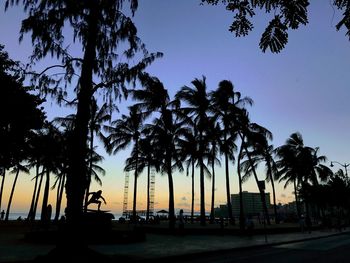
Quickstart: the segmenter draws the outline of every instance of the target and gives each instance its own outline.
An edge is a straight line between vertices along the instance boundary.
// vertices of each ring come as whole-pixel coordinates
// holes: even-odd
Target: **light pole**
[[[334,164],[332,163],[336,163],[342,166],[342,168],[343,166],[345,170],[345,174],[348,178],[347,166],[348,168],[350,165],[349,163],[345,163],[343,164],[336,161],[331,161],[330,167],[334,167]]]

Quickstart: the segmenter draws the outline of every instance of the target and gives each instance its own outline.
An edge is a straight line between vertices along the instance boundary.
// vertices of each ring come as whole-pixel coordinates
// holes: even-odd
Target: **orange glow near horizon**
[[[123,209],[124,189],[124,176],[116,176],[112,177],[107,175],[103,179],[103,187],[93,183],[91,187],[91,191],[103,190],[102,194],[106,200],[107,204],[102,204],[101,209],[110,211],[115,214],[121,214]],[[11,212],[27,213],[29,209],[35,180],[31,180],[32,176],[20,174],[17,183],[12,203]],[[191,208],[191,179],[183,174],[174,173],[175,210],[183,209],[185,212],[189,212]],[[168,183],[167,176],[156,175],[155,199],[155,203],[154,207],[155,211],[163,209],[168,209]],[[138,180],[137,201],[137,210],[145,210],[147,201],[146,178],[146,174],[141,174]],[[223,174],[218,173],[217,180],[215,198],[215,208],[221,204],[226,204],[226,191],[224,178]],[[283,189],[282,184],[276,186],[276,195],[277,203],[286,203],[294,201],[294,197],[290,189]],[[14,177],[14,174],[6,173],[5,183],[1,209],[6,209]],[[211,192],[211,184],[210,179],[205,179],[205,189],[206,211],[210,212]],[[200,209],[199,198],[199,189],[198,178],[195,178],[195,194],[194,209],[197,214]],[[130,175],[128,201],[128,209],[132,209],[133,197],[133,177],[131,173]],[[251,180],[243,185],[244,191],[257,192],[257,188],[254,181]],[[56,198],[56,190],[50,190],[49,202],[53,207],[53,216],[55,212]],[[233,178],[231,185],[231,194],[238,193],[238,188],[237,181]],[[66,205],[65,196],[61,208],[62,214]],[[40,214],[41,208],[41,199],[37,209],[37,214]],[[266,184],[266,192],[271,192],[269,184]],[[50,187],[55,183],[51,177]],[[91,209],[97,209],[92,203]],[[42,185],[41,197],[42,199],[43,187]],[[272,192],[271,195],[271,204],[272,202]]]

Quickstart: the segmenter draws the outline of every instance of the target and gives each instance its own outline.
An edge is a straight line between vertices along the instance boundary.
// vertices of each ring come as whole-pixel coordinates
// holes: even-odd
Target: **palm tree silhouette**
[[[175,218],[174,195],[173,174],[173,170],[177,169],[181,172],[183,170],[181,150],[179,146],[179,139],[188,133],[188,129],[185,125],[185,121],[181,121],[179,117],[176,114],[176,110],[166,109],[161,115],[160,117],[155,119],[152,124],[146,125],[147,128],[150,129],[154,143],[158,147],[154,148],[159,152],[155,153],[161,162],[160,168],[161,174],[167,174],[169,187],[169,228],[174,230],[176,217]],[[178,102],[174,101],[174,103],[170,102],[168,107],[179,107]]]
[[[24,166],[19,163],[17,163],[17,164],[13,169],[11,172],[11,173],[15,173],[15,177],[13,183],[11,191],[9,198],[9,199],[5,216],[5,221],[8,221],[10,212],[10,210],[12,202],[15,189],[18,177],[20,172],[23,172],[29,174],[29,170],[28,168]]]
[[[246,171],[247,176],[253,175],[258,187],[260,194],[263,210],[264,216],[268,224],[270,224],[270,221],[267,208],[266,199],[264,191],[260,185],[258,176],[256,172],[256,168],[257,164],[253,161],[253,153],[265,145],[267,139],[272,139],[272,133],[265,128],[255,123],[251,123],[248,116],[248,112],[242,109],[239,119],[240,120],[239,124],[238,133],[241,139],[241,143],[244,150],[244,153],[247,158],[247,164],[245,167],[241,167]]]
[[[195,168],[196,162],[198,165],[198,143],[196,139],[197,137],[197,133],[195,125],[192,129],[190,129],[188,133],[185,133],[183,137],[179,140],[178,144],[180,149],[181,149],[182,161],[185,162],[186,168],[186,172],[187,176],[189,175],[189,171],[191,168],[191,223],[195,222],[194,221],[194,202],[195,190],[194,186],[195,180],[194,174],[195,176]]]
[[[144,115],[142,114],[137,106],[130,106],[129,109],[129,115],[122,115],[120,119],[112,122],[111,126],[104,126],[106,131],[109,134],[107,138],[107,142],[106,146],[107,152],[115,154],[119,151],[125,149],[132,143],[134,144],[135,159],[134,176],[133,211],[133,220],[137,219],[136,218],[137,190],[137,181],[139,173],[138,163],[139,153],[139,143],[141,136],[142,127],[144,119]]]
[[[232,206],[231,202],[230,189],[229,166],[229,160],[234,160],[233,152],[235,151],[237,147],[235,144],[237,133],[237,113],[246,105],[253,105],[253,100],[248,97],[242,97],[240,92],[236,92],[232,83],[228,80],[224,80],[219,83],[217,90],[216,90],[211,93],[211,107],[214,114],[217,119],[221,121],[223,128],[223,133],[221,141],[221,151],[224,155],[225,160],[226,190],[228,213],[231,223],[233,222]]]
[[[207,142],[204,140],[206,129],[208,126],[208,116],[210,108],[210,102],[209,97],[207,91],[206,79],[203,75],[202,79],[195,79],[191,82],[193,87],[184,86],[176,95],[175,98],[183,101],[187,105],[181,108],[185,112],[192,118],[197,130],[198,130],[198,135],[197,139],[198,143],[198,160],[200,171],[200,219],[201,225],[206,225],[205,204],[205,183],[204,178],[205,174],[204,155],[205,151],[207,147]]]
[[[279,181],[285,181],[285,189],[292,182],[294,187],[294,192],[297,210],[298,217],[300,218],[301,212],[299,204],[298,191],[299,186],[301,186],[303,179],[304,169],[308,169],[308,167],[305,167],[305,158],[303,161],[300,157],[302,156],[301,153],[302,152],[310,151],[310,149],[305,148],[303,140],[301,134],[296,132],[290,135],[285,144],[281,146],[276,149],[277,154],[280,159],[277,162],[278,167],[281,169],[278,176]]]
[[[210,147],[207,152],[208,156],[208,163],[211,167],[212,188],[211,199],[211,205],[210,222],[214,224],[215,216],[215,212],[214,208],[215,204],[215,165],[221,165],[221,163],[217,156],[218,156],[219,152],[219,143],[222,135],[222,131],[220,125],[216,122],[216,118],[211,118],[209,124],[207,131],[206,138],[206,140],[210,143]]]

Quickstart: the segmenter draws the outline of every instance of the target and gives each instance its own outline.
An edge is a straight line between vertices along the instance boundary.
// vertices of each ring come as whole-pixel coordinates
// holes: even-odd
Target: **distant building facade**
[[[258,215],[263,212],[263,207],[262,205],[260,193],[255,193],[244,191],[242,193],[243,204],[244,214],[247,215]],[[239,194],[231,194],[231,200],[233,212],[234,217],[235,216],[239,216],[240,212],[240,198]],[[270,200],[270,193],[265,193],[266,204],[268,209],[269,209],[271,205]]]
[[[228,210],[227,205],[219,205],[219,207],[214,208],[215,217],[224,217],[224,218],[228,217]]]

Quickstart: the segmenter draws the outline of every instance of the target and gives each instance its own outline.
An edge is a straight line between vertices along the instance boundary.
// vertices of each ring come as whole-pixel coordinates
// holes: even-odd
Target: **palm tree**
[[[188,133],[184,134],[183,138],[180,138],[179,142],[178,143],[179,147],[181,150],[182,160],[185,162],[186,166],[186,173],[188,177],[189,173],[190,167],[191,169],[191,223],[195,222],[194,221],[194,202],[195,190],[194,186],[195,180],[194,174],[195,176],[195,167],[196,161],[198,164],[198,143],[196,139],[197,138],[197,134],[196,127],[193,127]]]
[[[19,163],[18,163],[11,172],[11,173],[15,173],[15,177],[13,183],[10,195],[7,208],[5,217],[5,221],[8,221],[9,217],[10,211],[11,206],[14,193],[18,177],[20,172],[23,172],[29,174],[29,170],[28,168],[24,166]]]
[[[177,99],[171,102],[168,93],[161,81],[155,77],[151,77],[147,74],[143,74],[140,79],[143,89],[134,90],[130,91],[133,98],[138,101],[134,106],[142,110],[143,114],[148,117],[152,114],[152,112],[158,111],[161,115],[154,120],[152,124],[146,126],[150,134],[154,141],[154,148],[161,164],[160,166],[161,172],[167,174],[168,178],[169,194],[169,226],[172,230],[175,226],[174,190],[172,172],[176,167],[181,169],[181,163],[179,159],[179,152],[178,143],[181,135],[185,134],[184,127],[184,121],[180,123],[176,115],[174,110],[179,107]],[[180,113],[177,109],[176,113]]]
[[[105,126],[105,129],[109,134],[107,138],[107,143],[106,148],[109,153],[115,154],[119,151],[124,149],[134,142],[134,148],[136,161],[134,169],[134,188],[133,211],[133,218],[135,221],[136,215],[137,193],[137,183],[138,175],[139,167],[138,169],[139,148],[139,144],[142,128],[144,117],[139,108],[135,106],[131,106],[129,109],[129,115],[122,115],[120,120],[113,121],[111,126]]]
[[[256,168],[257,164],[253,161],[253,153],[266,145],[266,141],[272,139],[272,133],[265,128],[255,123],[251,123],[249,120],[248,114],[246,110],[242,110],[237,120],[238,126],[238,133],[241,139],[241,143],[244,150],[245,156],[248,158],[247,163],[250,164],[245,166],[245,170],[248,174],[246,175],[253,174],[259,190],[263,207],[264,216],[268,224],[270,224],[270,222],[266,203],[264,190],[259,182],[258,176],[256,172]],[[252,149],[251,151],[248,149]]]
[[[231,223],[233,222],[232,206],[231,201],[230,189],[229,166],[229,160],[233,160],[234,158],[233,152],[235,151],[237,147],[235,144],[236,136],[237,136],[236,129],[236,112],[243,108],[246,105],[253,105],[253,100],[248,97],[242,97],[240,92],[236,92],[232,83],[228,80],[224,80],[219,83],[217,90],[216,90],[211,93],[211,108],[217,118],[221,121],[223,128],[223,133],[221,141],[221,151],[224,155],[225,161],[225,166],[226,190],[228,213]]]
[[[184,86],[176,95],[176,99],[182,100],[187,106],[182,107],[183,111],[185,112],[192,118],[198,132],[198,159],[200,171],[200,219],[201,225],[206,225],[205,206],[205,184],[204,177],[205,175],[204,154],[207,147],[207,143],[204,138],[205,138],[205,133],[209,122],[208,115],[210,107],[210,102],[209,97],[207,91],[206,79],[203,75],[203,79],[195,79],[191,82],[193,87]]]
[[[151,200],[150,196],[151,182],[151,169],[153,169],[158,173],[160,169],[160,163],[157,156],[156,157],[157,152],[155,149],[156,146],[153,143],[151,136],[147,131],[143,130],[142,133],[145,137],[141,138],[139,142],[139,147],[137,153],[135,147],[133,150],[130,157],[126,161],[125,171],[134,171],[136,168],[136,163],[138,166],[138,174],[141,174],[146,167],[147,171],[147,204],[146,221],[148,221],[150,216],[150,204]]]
[[[278,167],[281,168],[278,177],[279,181],[285,181],[285,189],[292,182],[294,187],[294,192],[297,210],[298,217],[302,216],[299,204],[298,191],[298,187],[302,184],[304,177],[304,170],[308,170],[310,171],[309,167],[305,166],[305,159],[299,158],[303,155],[301,153],[303,152],[305,157],[306,156],[305,152],[310,152],[310,149],[305,147],[304,144],[303,139],[300,133],[292,133],[286,141],[286,143],[276,149],[277,154],[280,159],[277,162]]]
[[[4,185],[5,177],[6,173],[6,169],[2,167],[1,169],[0,167],[0,172],[2,179],[1,185],[0,188],[0,211],[2,211],[1,208],[2,197]]]
[[[262,142],[261,144],[257,145],[256,144],[256,149],[251,152],[250,151],[251,160],[254,164],[254,168],[255,166],[256,168],[259,163],[263,162],[265,163],[266,175],[266,182],[270,182],[271,184],[273,196],[274,212],[275,223],[277,224],[279,223],[278,218],[277,212],[276,195],[275,189],[274,178],[278,177],[278,170],[277,165],[273,158],[274,150],[273,146],[266,143],[266,144]],[[248,160],[243,163],[243,167],[244,166],[246,171],[248,171],[247,175],[251,175],[249,174],[253,173]]]
[[[211,144],[208,153],[208,163],[211,167],[212,189],[211,203],[211,207],[210,222],[214,224],[215,216],[215,212],[214,208],[215,204],[215,165],[221,165],[220,161],[217,156],[218,156],[219,152],[219,143],[221,138],[222,132],[219,124],[217,123],[216,122],[215,118],[211,118],[209,123],[209,127],[207,131],[206,138],[207,141]]]
[[[180,119],[176,116],[175,111],[176,110],[166,109],[161,115],[160,117],[155,119],[152,124],[146,125],[146,126],[151,132],[155,147],[156,154],[161,162],[160,168],[161,174],[167,174],[168,178],[169,190],[169,228],[174,230],[175,224],[175,218],[174,195],[173,174],[173,170],[177,168],[180,172],[183,170],[182,163],[182,159],[181,150],[179,146],[179,139],[190,131],[188,129],[184,124],[184,121],[180,121]]]

